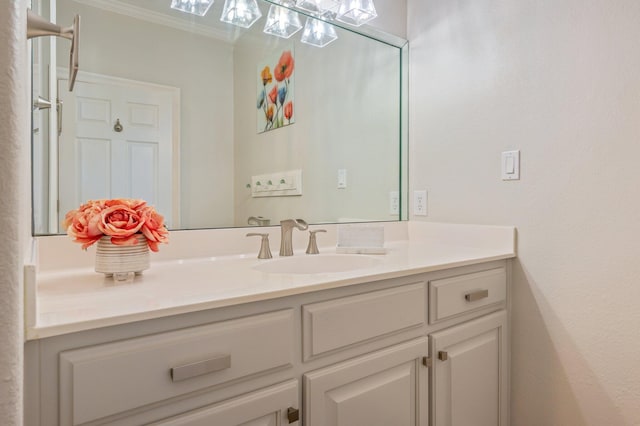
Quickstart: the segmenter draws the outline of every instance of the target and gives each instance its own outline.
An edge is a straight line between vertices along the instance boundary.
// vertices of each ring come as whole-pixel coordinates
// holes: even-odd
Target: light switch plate
[[[347,186],[347,170],[345,169],[338,169],[337,184],[337,188],[340,189],[345,189]]]
[[[515,151],[510,151],[502,152],[501,164],[501,168],[502,180],[520,180],[520,150]]]

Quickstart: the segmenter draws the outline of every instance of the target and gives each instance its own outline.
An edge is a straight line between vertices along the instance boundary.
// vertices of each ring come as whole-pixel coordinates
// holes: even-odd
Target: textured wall
[[[22,1],[3,2],[0,17],[0,97],[0,170],[0,230],[2,230],[2,239],[0,243],[0,424],[9,426],[22,424],[22,387],[23,365],[22,276],[23,250],[26,239],[26,230],[30,229],[30,210],[23,211],[28,197],[23,197],[26,178],[20,171],[29,169],[25,157],[28,150],[26,87],[27,79],[26,64],[27,50],[25,38],[26,3]]]
[[[411,46],[411,188],[429,188],[430,220],[516,225],[519,233],[519,259],[514,268],[512,347],[512,426],[640,425],[640,261],[640,205],[638,187],[640,180],[640,48],[640,4],[635,0],[602,1],[598,0],[517,0],[408,0],[408,29]],[[500,181],[500,151],[520,148],[522,155],[522,180],[517,182]]]

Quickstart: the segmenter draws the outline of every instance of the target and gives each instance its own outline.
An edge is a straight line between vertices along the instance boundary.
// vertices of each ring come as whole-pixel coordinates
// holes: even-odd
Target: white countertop
[[[223,254],[215,257],[202,255],[205,244],[196,240],[215,236],[218,245],[225,246],[215,231],[183,231],[175,236],[180,249],[152,261],[151,268],[129,283],[117,283],[95,272],[91,265],[92,255],[80,251],[82,257],[76,254],[78,248],[59,237],[47,237],[46,242],[39,242],[37,267],[32,267],[33,275],[24,277],[27,290],[27,336],[29,340],[96,328],[238,304],[258,301],[386,279],[494,260],[515,257],[515,231],[513,227],[436,224],[424,222],[385,223],[387,254],[374,256],[377,260],[375,266],[346,272],[311,274],[268,273],[257,271],[252,267],[274,260],[258,260],[255,254]],[[333,243],[331,247],[320,247],[321,253],[335,253],[335,224],[322,227],[329,230],[324,241]],[[228,230],[224,238],[244,238],[245,233],[254,229]],[[69,250],[61,268],[55,268],[51,257],[60,257],[65,248]],[[272,251],[276,252],[279,228],[271,226]],[[294,242],[295,247],[307,246],[300,234]],[[80,258],[78,267],[69,267],[70,257]],[[193,250],[184,249],[184,239],[193,240]],[[259,241],[252,239],[252,246],[259,246]],[[225,251],[212,247],[212,253]],[[302,250],[293,256],[306,256]]]

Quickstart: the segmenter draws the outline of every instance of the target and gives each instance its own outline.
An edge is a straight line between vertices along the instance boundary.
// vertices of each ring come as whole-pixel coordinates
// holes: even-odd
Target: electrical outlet
[[[427,190],[417,190],[413,192],[413,214],[416,216],[427,216]]]
[[[390,191],[389,195],[390,209],[389,211],[390,215],[398,215],[399,213],[399,192],[397,191]]]

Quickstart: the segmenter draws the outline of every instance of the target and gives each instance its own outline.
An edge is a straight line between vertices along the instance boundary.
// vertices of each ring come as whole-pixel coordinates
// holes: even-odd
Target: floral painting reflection
[[[258,65],[257,105],[257,131],[260,133],[293,124],[295,120],[294,83],[295,60],[292,47],[278,52]]]

